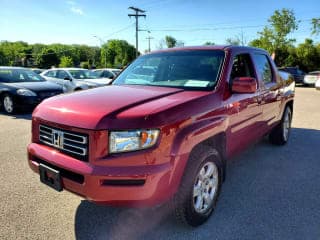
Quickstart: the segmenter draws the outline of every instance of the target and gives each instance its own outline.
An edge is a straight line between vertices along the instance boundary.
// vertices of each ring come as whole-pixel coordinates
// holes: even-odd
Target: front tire
[[[219,152],[212,148],[205,146],[200,146],[196,151],[192,153],[189,159],[178,191],[174,196],[172,202],[174,212],[177,219],[181,222],[188,225],[196,227],[204,223],[211,215],[217,202],[221,187],[221,162]]]
[[[15,106],[15,104],[12,97],[8,94],[5,94],[2,99],[2,103],[4,111],[8,114],[12,114],[16,111]]]
[[[292,115],[292,111],[290,107],[288,106],[286,106],[282,118],[280,122],[271,132],[269,136],[269,139],[272,144],[279,145],[284,145],[288,142],[290,134],[291,129]]]

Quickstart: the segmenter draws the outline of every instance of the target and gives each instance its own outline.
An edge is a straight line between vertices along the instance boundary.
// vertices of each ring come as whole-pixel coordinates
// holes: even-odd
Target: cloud
[[[67,2],[66,0],[66,4],[70,6],[70,11],[74,13],[74,14],[81,15],[81,16],[84,15],[84,12],[81,7],[80,8],[76,2],[72,0],[68,0]]]
[[[79,15],[84,15],[84,13],[82,9],[79,7],[73,6],[70,8],[71,12],[72,12]]]

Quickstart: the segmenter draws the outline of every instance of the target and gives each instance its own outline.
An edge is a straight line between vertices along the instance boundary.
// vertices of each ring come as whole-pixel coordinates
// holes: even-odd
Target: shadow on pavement
[[[31,120],[32,118],[32,114],[30,113],[23,114],[19,114],[9,115],[4,113],[0,113],[6,116],[11,117],[13,119],[20,119]]]
[[[229,162],[226,181],[224,182],[220,198],[214,213],[207,223],[197,228],[189,228],[176,223],[174,218],[164,208],[148,209],[130,209],[99,206],[84,200],[78,207],[75,216],[75,231],[76,239],[189,239],[317,239],[320,235],[320,200],[319,196],[320,190],[320,130],[293,128],[291,134],[291,138],[288,144],[282,147],[273,146],[264,139],[260,142]]]

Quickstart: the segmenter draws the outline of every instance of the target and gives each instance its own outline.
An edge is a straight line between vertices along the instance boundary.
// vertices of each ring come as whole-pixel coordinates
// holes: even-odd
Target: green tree
[[[293,11],[288,9],[284,8],[280,10],[276,10],[272,16],[268,20],[270,26],[264,27],[263,31],[258,33],[260,37],[252,41],[249,45],[265,49],[271,54],[274,53],[275,55],[275,62],[279,65],[283,65],[284,63],[285,56],[283,56],[283,53],[287,53],[287,49],[292,45],[295,40],[287,38],[290,33],[298,29],[298,22],[296,19]]]
[[[5,61],[6,65],[13,66],[26,66],[28,62],[32,55],[32,48],[26,43],[21,41],[15,42],[2,41],[0,44],[0,49],[3,53],[5,57],[3,61],[4,63]]]
[[[177,41],[174,37],[170,36],[165,36],[165,41],[168,48],[172,48],[176,46]]]
[[[320,18],[312,18],[311,23],[312,24],[311,33],[314,35],[319,35],[320,31]]]
[[[215,45],[215,43],[210,41],[208,41],[203,44],[204,45]]]
[[[60,58],[60,62],[59,67],[72,67],[74,66],[72,58],[68,56],[63,56]]]
[[[299,67],[305,71],[308,72],[314,70],[318,70],[319,68],[320,57],[320,53],[317,48],[313,43],[313,40],[309,39],[305,39],[305,42],[298,45],[296,49],[296,54],[298,61]]]
[[[52,67],[53,66],[58,66],[59,64],[59,60],[58,56],[54,50],[50,48],[44,48],[39,55],[36,56],[36,65],[40,67],[40,68],[44,68],[47,69]]]
[[[82,68],[89,69],[90,67],[90,66],[89,62],[81,62],[80,64],[80,68]]]
[[[113,67],[121,67],[126,65],[135,59],[135,48],[126,41],[124,40],[109,40],[108,42],[103,45],[102,44],[101,55],[101,64],[102,66]]]
[[[1,50],[0,48],[0,65],[7,65],[7,61],[5,55]]]
[[[226,43],[232,45],[236,46],[240,46],[240,39],[236,38],[227,38],[226,41]]]

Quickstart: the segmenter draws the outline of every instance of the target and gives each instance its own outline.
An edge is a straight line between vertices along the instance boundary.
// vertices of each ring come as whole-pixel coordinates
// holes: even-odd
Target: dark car
[[[289,73],[293,76],[296,83],[302,83],[303,85],[304,76],[307,74],[301,70],[297,67],[281,67],[283,68],[279,68],[279,70],[284,71]]]
[[[10,114],[14,113],[18,110],[29,110],[33,108],[43,100],[49,97],[51,97],[62,93],[63,91],[62,87],[54,83],[49,82],[39,75],[28,69],[15,67],[0,67],[0,105],[6,113]]]

